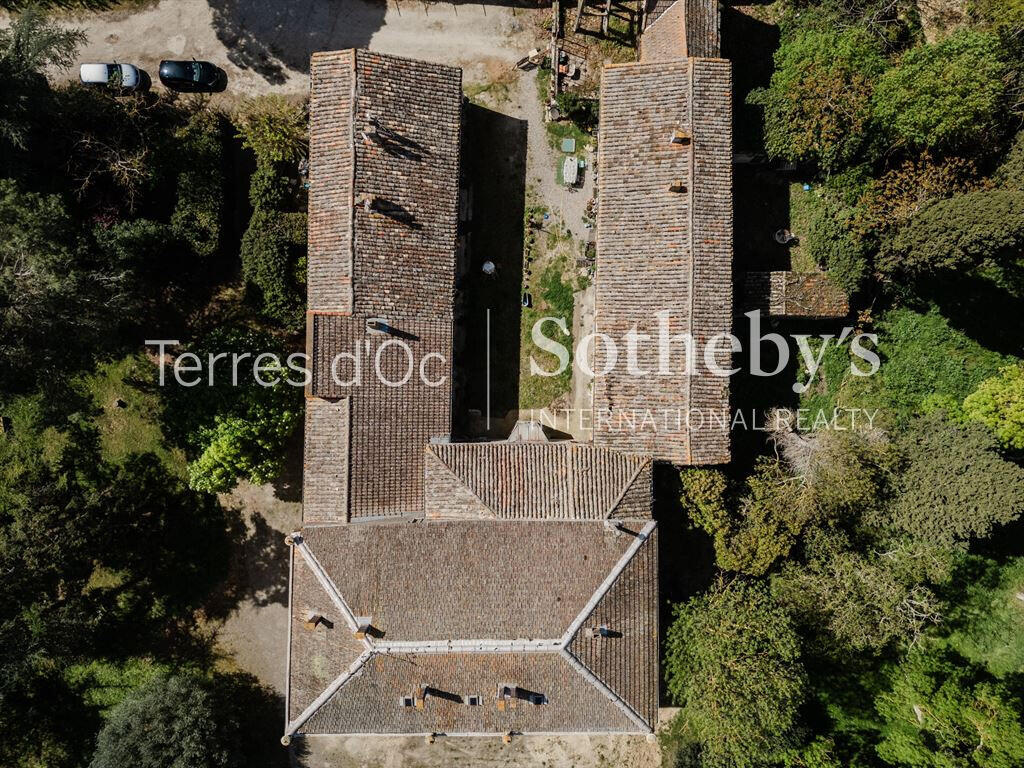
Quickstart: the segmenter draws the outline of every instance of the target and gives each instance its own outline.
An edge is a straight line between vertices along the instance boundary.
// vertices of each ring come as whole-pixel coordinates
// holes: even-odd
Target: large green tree
[[[830,172],[855,161],[870,137],[871,102],[875,81],[885,68],[885,60],[876,41],[863,29],[852,27],[836,35],[835,29],[804,29],[784,41],[775,54],[775,68],[769,89],[752,94],[751,101],[763,105],[765,110],[765,144],[770,154],[797,162],[811,162]]]
[[[764,585],[737,580],[730,582],[721,581],[704,594],[674,608],[674,618],[666,637],[665,677],[672,701],[683,708],[680,715],[701,747],[703,764],[709,768],[750,768],[777,760],[794,746],[794,730],[805,694],[806,676],[800,661],[798,638],[786,613],[774,604]]]
[[[1024,192],[1004,189],[981,189],[928,204],[890,239],[885,242],[876,264],[883,274],[913,277],[957,270],[966,271],[988,262],[998,264],[1018,259],[1024,247]]]
[[[0,82],[4,83],[0,91],[0,149],[5,143],[20,150],[26,148],[33,125],[39,116],[40,107],[49,94],[49,88],[44,73],[47,68],[67,69],[74,63],[78,47],[85,42],[85,34],[79,30],[70,30],[50,19],[37,6],[29,6],[26,10],[16,15],[9,26],[0,30]]]
[[[876,706],[885,723],[877,754],[890,765],[912,768],[1013,768],[1024,763],[1024,725],[1021,720],[1023,702],[1011,688],[987,677],[969,665],[964,658],[926,649],[918,649],[889,673],[889,690],[877,697]]]
[[[921,45],[909,49],[895,66],[881,76],[874,92],[873,103],[877,125],[895,141],[918,149],[938,149],[961,148],[974,152],[985,153],[993,146],[1006,118],[1005,96],[1007,67],[1001,56],[999,40],[996,36],[966,28],[937,43]]]
[[[952,422],[940,410],[911,423],[898,443],[907,463],[895,487],[896,493],[883,518],[895,528],[919,539],[942,546],[950,546],[988,537],[998,526],[1018,519],[1024,511],[1024,468],[1004,458],[994,435],[982,424],[971,422],[963,425]]]

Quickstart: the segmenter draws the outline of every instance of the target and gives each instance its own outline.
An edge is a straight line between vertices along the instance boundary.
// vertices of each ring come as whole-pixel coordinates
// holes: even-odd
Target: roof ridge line
[[[609,507],[605,515],[604,519],[609,520],[617,507],[643,470],[653,462],[652,457],[641,457],[635,470],[629,479],[623,486],[620,492]]]
[[[694,188],[696,173],[696,147],[697,135],[694,124],[694,83],[696,68],[692,60],[688,58],[687,95],[687,120],[691,136],[688,149],[687,243],[689,265],[688,286],[688,331],[693,333],[695,312],[694,303],[696,296],[694,281],[696,274],[696,257],[694,245],[694,210],[697,198]],[[686,398],[686,406],[688,414],[692,412],[693,374],[685,376]],[[687,428],[685,433],[686,437],[686,455],[689,463],[693,461],[693,451],[691,430]]]
[[[600,691],[622,711],[631,721],[645,731],[650,733],[653,729],[650,724],[604,682],[566,648],[562,648],[559,653],[585,680]]]
[[[304,540],[301,532],[295,532],[289,536],[294,547],[298,549],[325,591],[338,608],[353,633],[359,628],[355,615],[344,599],[336,586]],[[363,643],[367,650],[372,649],[372,644],[369,638],[364,638]]]
[[[656,521],[651,520],[644,526],[605,579],[598,587],[594,594],[562,636],[563,648],[567,648],[569,644],[578,632],[584,622],[593,612],[597,606],[614,584],[641,547],[649,538],[656,525]]]
[[[410,641],[379,641],[374,643],[374,651],[380,653],[491,653],[556,653],[564,648],[563,638],[552,638],[550,639],[528,639],[512,640],[478,639]]]
[[[286,726],[286,736],[291,736],[300,728],[350,679],[361,669],[373,654],[372,649],[367,649],[340,675],[293,721]]]
[[[489,511],[495,520],[502,519],[495,509],[489,504],[475,491],[469,485],[464,479],[460,478],[441,456],[437,453],[436,449],[442,445],[448,446],[461,445],[470,445],[470,443],[449,443],[440,445],[430,444],[426,445],[426,450],[432,454],[440,463],[443,469]],[[435,518],[438,519],[451,519],[455,520],[468,518]]]

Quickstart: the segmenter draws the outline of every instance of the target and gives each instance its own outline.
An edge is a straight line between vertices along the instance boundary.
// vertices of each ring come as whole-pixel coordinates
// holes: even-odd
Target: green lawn
[[[806,243],[809,235],[814,203],[814,190],[807,191],[803,190],[803,182],[794,182],[789,185],[790,209],[790,230],[799,240],[799,244],[790,248],[793,270],[799,272],[815,272],[820,271],[818,266],[811,257]]]
[[[117,462],[134,453],[152,452],[159,456],[172,473],[183,476],[187,461],[180,450],[166,445],[159,420],[161,402],[158,387],[157,370],[154,364],[140,354],[99,365],[96,372],[80,377],[77,383],[82,393],[90,398],[98,413],[95,422],[100,432],[103,454],[106,459]],[[124,402],[124,408],[114,404],[117,400]]]

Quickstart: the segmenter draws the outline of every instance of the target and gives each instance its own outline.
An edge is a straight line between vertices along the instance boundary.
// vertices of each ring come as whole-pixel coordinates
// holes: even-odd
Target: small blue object
[[[806,191],[810,191],[812,186],[808,183],[804,183],[803,186],[803,190]]]
[[[550,214],[548,213],[544,213],[543,218],[546,222],[550,217]]]
[[[563,138],[561,142],[561,149],[563,153],[571,154],[571,153],[575,152],[576,143],[575,138],[570,137],[568,138]]]

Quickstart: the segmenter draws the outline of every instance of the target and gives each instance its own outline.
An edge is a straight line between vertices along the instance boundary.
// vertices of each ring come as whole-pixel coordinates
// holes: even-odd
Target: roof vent
[[[372,317],[366,319],[366,328],[369,333],[389,334],[392,330],[386,318],[380,317]]]
[[[671,182],[669,186],[669,191],[676,193],[686,193],[688,188],[684,182],[680,180],[676,180]]]
[[[472,706],[479,706],[481,702],[481,697],[478,695],[470,695],[466,697],[466,701],[467,705]]]
[[[329,629],[333,627],[332,623],[326,619],[323,615],[312,612],[310,612],[307,617],[304,623],[305,629],[312,631],[316,629],[318,626],[322,625]]]
[[[596,627],[592,627],[588,630],[591,638],[608,638],[616,636],[616,633],[606,625],[603,624]]]
[[[354,634],[356,638],[362,640],[368,635],[373,635],[373,627],[371,621],[371,617],[356,617],[356,628]]]
[[[692,139],[691,134],[687,131],[681,128],[677,128],[673,132],[670,138],[670,143],[674,145],[687,145],[691,143]]]
[[[410,708],[414,706],[414,701],[413,697],[408,696],[404,696],[399,698],[399,706],[406,708]]]

